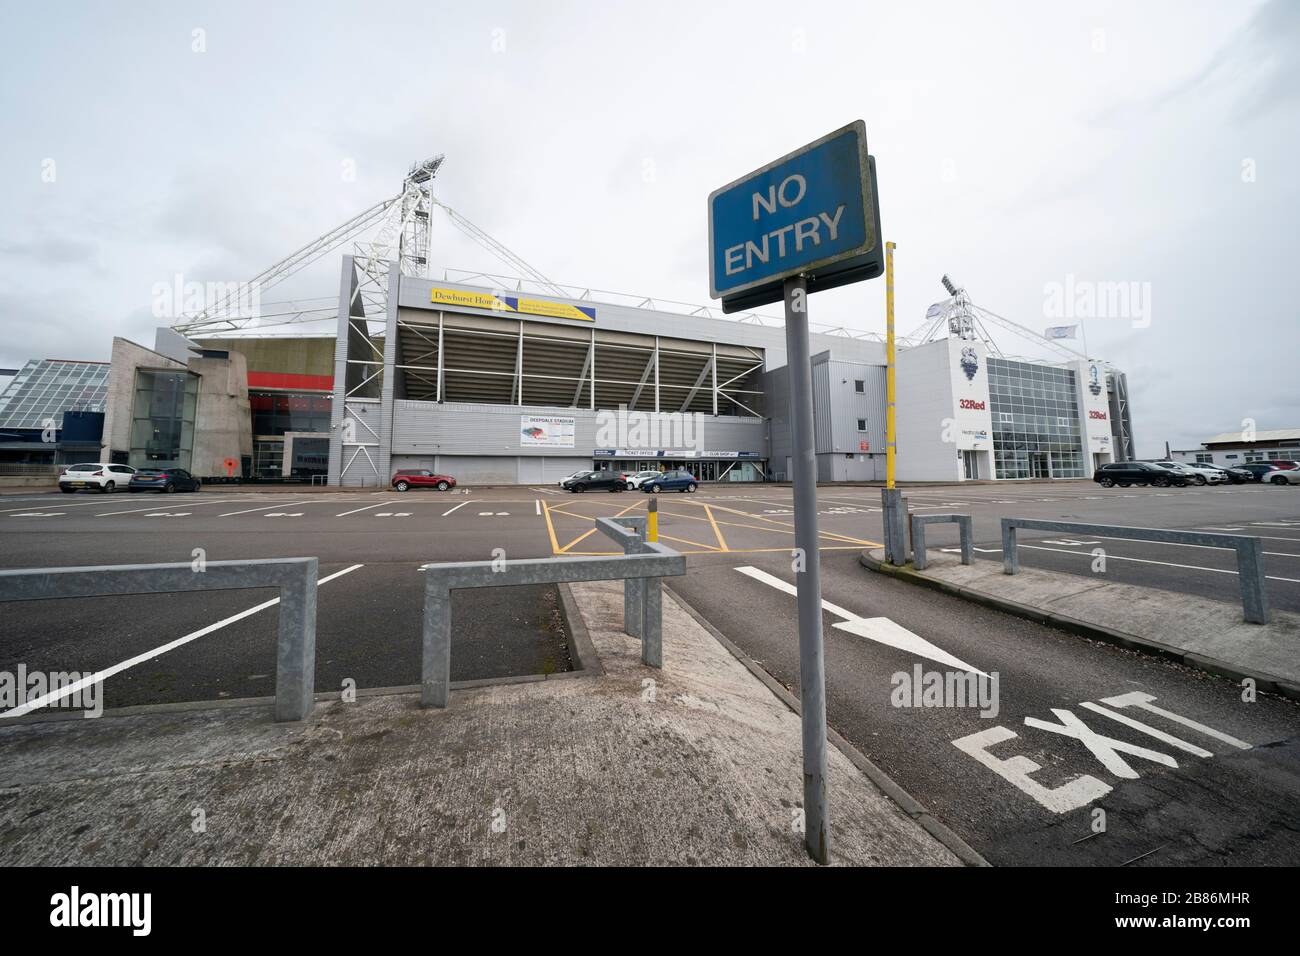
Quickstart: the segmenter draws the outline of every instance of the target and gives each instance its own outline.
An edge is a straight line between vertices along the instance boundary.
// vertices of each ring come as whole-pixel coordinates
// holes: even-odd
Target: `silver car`
[[[1287,484],[1300,485],[1300,469],[1277,469],[1262,474],[1260,481],[1264,483],[1268,483],[1281,486]]]

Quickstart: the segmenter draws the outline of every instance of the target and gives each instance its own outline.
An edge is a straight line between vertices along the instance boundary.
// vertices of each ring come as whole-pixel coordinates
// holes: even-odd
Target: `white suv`
[[[1209,484],[1228,483],[1229,478],[1226,472],[1212,466],[1207,466],[1200,463],[1190,462],[1181,462],[1184,468],[1191,470],[1196,474],[1204,477]]]
[[[96,489],[102,493],[111,493],[119,488],[125,490],[136,470],[126,465],[106,463],[82,463],[69,466],[60,475],[58,481],[60,492],[72,493],[79,489]]]
[[[1167,460],[1151,460],[1150,463],[1173,473],[1186,484],[1199,485],[1206,485],[1210,480],[1208,475],[1198,471],[1186,463]]]
[[[630,489],[639,489],[642,483],[652,478],[658,478],[662,476],[661,472],[657,470],[646,470],[634,473],[627,477],[627,484]]]

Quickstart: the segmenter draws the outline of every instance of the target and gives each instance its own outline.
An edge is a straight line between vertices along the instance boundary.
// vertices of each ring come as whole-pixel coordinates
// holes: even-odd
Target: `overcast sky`
[[[1259,429],[1300,426],[1300,338],[1295,307],[1300,208],[1300,2],[1134,2],[678,3],[343,3],[9,3],[0,14],[0,368],[43,357],[107,359],[114,333],[152,345],[151,290],[161,280],[243,280],[398,189],[411,161],[446,153],[434,193],[555,281],[707,303],[706,196],[713,189],[851,120],[863,118],[878,167],[884,237],[898,243],[897,317],[901,333],[919,327],[949,272],[978,304],[1036,330],[1077,321],[1052,315],[1051,284],[1137,283],[1142,313],[1083,319],[1090,353],[1129,372],[1139,453],[1147,457],[1256,420]],[[818,294],[809,303],[813,322],[883,332],[884,281]],[[432,265],[500,271],[499,264],[435,217]],[[337,294],[338,255],[269,293],[268,299]],[[1044,355],[1031,344],[995,331],[1004,352]]]

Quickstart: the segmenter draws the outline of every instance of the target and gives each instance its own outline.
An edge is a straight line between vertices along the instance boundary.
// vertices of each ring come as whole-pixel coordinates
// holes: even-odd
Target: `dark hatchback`
[[[192,476],[188,471],[178,468],[169,469],[145,469],[137,470],[130,480],[128,487],[129,492],[148,491],[156,491],[162,493],[185,492],[197,492],[200,488],[200,480]]]
[[[571,492],[580,493],[590,490],[604,490],[612,492],[619,492],[627,490],[627,482],[625,476],[620,472],[609,470],[600,471],[586,471],[575,474],[561,483],[561,487]]]

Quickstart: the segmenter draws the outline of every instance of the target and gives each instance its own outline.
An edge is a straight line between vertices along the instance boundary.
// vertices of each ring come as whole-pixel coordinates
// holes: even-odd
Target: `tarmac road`
[[[1300,862],[1300,764],[1295,703],[1265,696],[1247,704],[1236,684],[1170,663],[1089,641],[878,576],[857,565],[859,550],[880,540],[879,489],[834,487],[820,491],[829,720],[831,724],[993,863],[1147,864]],[[29,495],[0,497],[0,567],[191,561],[196,547],[209,559],[317,555],[320,564],[317,688],[333,689],[348,677],[364,688],[417,682],[422,564],[428,561],[526,557],[608,551],[593,523],[596,515],[643,514],[650,496],[630,494],[567,495],[541,487],[447,493],[204,492],[170,497]],[[219,622],[267,599],[263,591],[8,604],[0,640],[0,671],[17,667],[93,671],[141,655],[144,661],[107,681],[107,706],[270,694],[273,686],[274,608],[231,623],[161,657],[148,658],[149,649]],[[794,535],[788,487],[719,486],[658,498],[663,541],[688,553],[688,574],[668,584],[726,636],[797,693],[797,643],[789,552]],[[1275,609],[1300,606],[1300,488],[1100,489],[1088,482],[917,488],[907,492],[914,510],[971,512],[981,548],[998,546],[997,518],[1009,514],[1164,527],[1241,527],[1244,533],[1265,533],[1270,596]],[[545,595],[512,591],[457,594],[452,677],[457,680],[568,667]],[[1127,582],[1236,600],[1235,579],[1223,553],[1106,541],[1107,573]],[[928,671],[961,673],[967,667],[998,675],[997,713],[981,718],[978,708],[893,706],[894,676]],[[1026,534],[1023,564],[1091,574],[1092,539],[1050,545]],[[932,528],[932,547],[956,545],[955,532]],[[1097,808],[1105,811],[1106,832],[1094,835]]]

